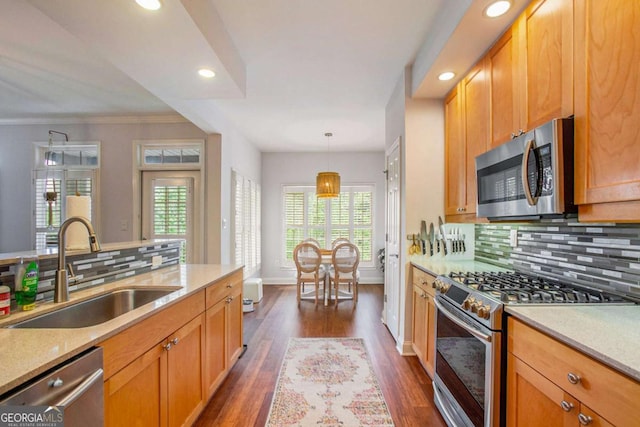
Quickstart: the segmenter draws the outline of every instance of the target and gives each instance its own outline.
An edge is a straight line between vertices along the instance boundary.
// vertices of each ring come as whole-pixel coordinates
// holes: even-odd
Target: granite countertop
[[[436,276],[449,274],[451,272],[476,272],[499,271],[506,271],[505,269],[494,265],[473,260],[473,259],[457,257],[452,255],[446,257],[438,255],[431,257],[414,255],[409,257],[409,261],[415,266],[426,272]]]
[[[67,303],[58,303],[48,302],[37,305],[33,311],[13,313],[0,319],[0,395],[58,364],[76,355],[150,316],[162,308],[168,307],[187,296],[240,269],[239,265],[208,265],[181,265],[168,267],[125,279],[71,293],[71,300]],[[157,300],[153,303],[147,304],[104,323],[91,327],[68,329],[6,329],[7,325],[101,294],[117,289],[130,287],[146,288],[175,287],[175,291]]]
[[[595,359],[623,373],[640,382],[640,313],[640,305],[623,306],[619,305],[583,305],[579,306],[555,305],[524,306],[510,305],[505,307],[508,313],[541,331],[561,341]]]

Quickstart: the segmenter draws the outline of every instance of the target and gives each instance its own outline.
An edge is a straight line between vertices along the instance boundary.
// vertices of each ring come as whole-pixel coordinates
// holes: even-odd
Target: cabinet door
[[[205,365],[205,385],[207,389],[207,396],[210,397],[215,391],[224,378],[228,368],[227,359],[227,349],[226,332],[228,328],[227,323],[227,314],[228,304],[226,300],[222,299],[206,311],[206,331],[205,346],[206,350]]]
[[[204,406],[205,398],[203,383],[203,368],[202,363],[204,356],[204,316],[200,315],[182,327],[169,337],[167,341],[172,344],[167,353],[168,376],[167,380],[168,390],[168,408],[169,426],[191,425],[195,420]]]
[[[466,158],[464,146],[463,120],[462,111],[462,95],[457,86],[450,93],[445,100],[445,215],[454,215],[462,213],[460,209],[465,205],[466,198],[465,189],[465,171],[466,167],[465,162]]]
[[[433,297],[427,295],[426,314],[426,345],[425,366],[429,375],[433,378],[435,365],[435,341],[436,337],[435,324],[435,316],[436,310]]]
[[[507,427],[533,427],[540,426],[553,427],[578,426],[578,416],[580,405],[578,401],[511,353],[509,353],[507,364]]]
[[[465,151],[464,156],[465,162],[464,166],[465,174],[465,190],[463,214],[476,214],[477,198],[477,190],[475,164],[475,158],[488,150],[489,146],[488,140],[489,136],[489,108],[487,77],[483,60],[471,71],[463,81],[462,85],[464,92],[463,100],[464,104],[464,119]]]
[[[228,305],[228,347],[229,351],[228,356],[228,366],[232,366],[239,357],[243,349],[243,325],[242,296],[242,288],[238,286],[234,288],[230,296],[231,300]]]
[[[588,207],[579,206],[580,220],[604,220],[634,222],[640,221],[640,151],[637,146],[640,139],[640,72],[640,39],[632,36],[640,26],[640,2],[624,0],[575,0],[575,66],[575,122],[576,180],[575,197],[577,204],[592,204]]]
[[[110,377],[104,384],[105,406],[105,425],[114,427],[129,426],[167,426],[167,351],[159,344]]]
[[[490,107],[490,143],[492,148],[500,145],[510,140],[512,133],[517,133],[521,128],[519,124],[519,109],[520,103],[518,85],[518,69],[517,26],[511,26],[490,50],[487,56],[487,71],[489,75]]]
[[[426,327],[427,311],[427,303],[425,291],[418,286],[413,285],[413,321],[412,344],[414,351],[419,359],[424,364],[426,359],[427,345],[427,331]]]
[[[554,118],[570,116],[573,112],[573,4],[572,0],[536,0],[527,8],[515,25],[519,26],[518,33],[520,37],[520,67],[525,75],[521,87],[522,92],[519,126],[527,131],[545,123]]]

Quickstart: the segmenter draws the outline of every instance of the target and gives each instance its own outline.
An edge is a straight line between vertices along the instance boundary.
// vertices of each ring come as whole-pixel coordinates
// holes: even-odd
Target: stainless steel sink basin
[[[79,328],[97,325],[103,323],[169,294],[177,290],[176,288],[160,289],[137,289],[118,290],[53,311],[9,326],[9,328]]]

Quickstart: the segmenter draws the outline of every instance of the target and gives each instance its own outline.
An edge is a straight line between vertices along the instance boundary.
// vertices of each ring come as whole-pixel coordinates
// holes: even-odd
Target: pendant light
[[[319,172],[316,181],[316,194],[318,198],[334,198],[339,196],[340,192],[340,175],[336,172],[330,172],[326,171],[324,172]],[[324,134],[327,138],[327,170],[329,167],[329,151],[330,153],[329,145],[330,137],[332,137],[332,133],[328,132]]]

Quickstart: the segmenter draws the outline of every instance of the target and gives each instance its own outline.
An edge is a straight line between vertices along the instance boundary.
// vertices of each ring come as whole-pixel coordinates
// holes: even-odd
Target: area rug
[[[393,422],[373,370],[363,339],[359,338],[291,338],[284,359],[279,375],[266,426],[272,427],[279,426],[393,426]]]

